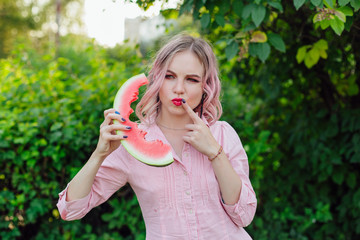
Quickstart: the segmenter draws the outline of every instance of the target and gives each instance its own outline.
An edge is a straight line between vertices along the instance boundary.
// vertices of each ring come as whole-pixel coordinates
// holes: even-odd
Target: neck
[[[160,126],[167,129],[176,130],[185,130],[185,125],[193,123],[193,122],[189,116],[188,115],[184,116],[164,116],[164,115],[160,113],[156,120],[156,123]]]

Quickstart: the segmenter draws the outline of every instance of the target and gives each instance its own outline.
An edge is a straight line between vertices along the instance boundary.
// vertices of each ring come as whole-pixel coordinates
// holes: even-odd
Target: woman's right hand
[[[112,152],[120,146],[120,140],[127,138],[126,134],[122,135],[117,135],[115,130],[120,130],[124,132],[128,131],[132,128],[123,124],[125,120],[121,115],[121,114],[114,109],[109,109],[104,111],[104,118],[105,118],[103,122],[100,126],[100,134],[97,146],[95,151],[99,156],[104,157],[108,156]],[[113,120],[116,120],[120,123],[114,123]]]

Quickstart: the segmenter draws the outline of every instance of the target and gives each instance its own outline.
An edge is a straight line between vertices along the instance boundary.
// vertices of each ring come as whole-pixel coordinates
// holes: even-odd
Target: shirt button
[[[187,172],[185,171],[183,172],[185,176],[187,176]]]
[[[188,191],[184,192],[188,195],[190,195],[190,191]]]
[[[190,208],[189,213],[192,214],[193,212],[192,208],[191,210]]]

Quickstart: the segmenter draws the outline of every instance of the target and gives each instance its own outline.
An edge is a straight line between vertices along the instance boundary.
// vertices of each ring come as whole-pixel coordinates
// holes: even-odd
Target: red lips
[[[182,98],[175,98],[170,101],[172,101],[174,105],[179,106],[182,104]]]

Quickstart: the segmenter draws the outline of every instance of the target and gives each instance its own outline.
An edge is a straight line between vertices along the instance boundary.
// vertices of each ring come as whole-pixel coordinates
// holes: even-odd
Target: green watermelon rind
[[[172,156],[172,152],[170,150],[166,156],[162,158],[162,162],[157,159],[150,159],[149,157],[142,154],[134,149],[133,149],[132,145],[127,142],[125,138],[124,140],[121,140],[121,142],[124,147],[128,152],[128,153],[141,162],[148,165],[153,166],[159,167],[166,166],[170,165],[174,161]]]

